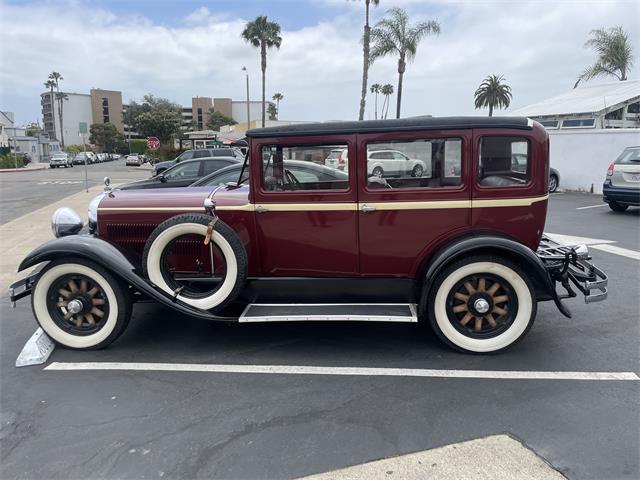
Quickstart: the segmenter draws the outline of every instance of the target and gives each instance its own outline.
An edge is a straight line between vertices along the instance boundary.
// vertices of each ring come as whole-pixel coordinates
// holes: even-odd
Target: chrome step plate
[[[298,321],[365,321],[388,322],[417,322],[417,313],[416,304],[405,304],[249,304],[239,318],[239,322],[275,322]]]

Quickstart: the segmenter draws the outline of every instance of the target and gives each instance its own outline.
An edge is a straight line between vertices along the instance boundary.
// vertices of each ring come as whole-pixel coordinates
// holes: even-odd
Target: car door
[[[238,163],[228,159],[220,158],[215,159],[207,159],[203,160],[203,167],[202,171],[201,176],[202,177],[209,175],[223,168],[233,164]]]
[[[166,188],[183,187],[187,186],[194,182],[201,177],[202,161],[189,161],[185,162],[182,162],[164,173],[165,182],[163,182],[161,186]]]
[[[453,237],[469,231],[471,218],[471,190],[466,179],[470,172],[471,130],[454,130],[452,131],[402,132],[358,135],[357,146],[358,181],[359,209],[358,213],[360,269],[362,276],[415,277],[427,253]],[[398,151],[410,158],[420,160],[427,166],[422,177],[412,177],[411,172],[385,173],[383,177],[363,173],[372,171],[371,164],[377,161],[372,153],[383,148]],[[451,170],[462,171],[462,175],[452,175]]]
[[[352,161],[342,181],[327,181],[308,175],[299,179],[285,167],[285,161],[292,160],[313,163],[317,161],[322,162],[332,149],[350,149],[354,155],[354,135],[341,135],[329,138],[316,136],[262,139],[252,141],[251,162],[251,192],[255,210],[256,227],[262,274],[272,276],[309,276],[320,277],[353,276],[358,274],[357,223],[357,197],[355,176],[356,164]]]

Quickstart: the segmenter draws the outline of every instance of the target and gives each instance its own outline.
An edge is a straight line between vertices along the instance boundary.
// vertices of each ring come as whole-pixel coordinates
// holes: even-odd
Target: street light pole
[[[249,79],[248,72],[246,67],[242,67],[242,71],[244,71],[246,75],[246,91],[247,113],[247,131],[250,127],[250,115],[249,84]]]

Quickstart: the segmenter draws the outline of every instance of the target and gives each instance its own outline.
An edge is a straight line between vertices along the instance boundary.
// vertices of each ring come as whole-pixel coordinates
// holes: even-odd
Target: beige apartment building
[[[123,109],[122,92],[116,91],[97,89],[90,89],[92,116],[93,123],[112,123],[120,133],[124,133],[123,114],[122,116]]]

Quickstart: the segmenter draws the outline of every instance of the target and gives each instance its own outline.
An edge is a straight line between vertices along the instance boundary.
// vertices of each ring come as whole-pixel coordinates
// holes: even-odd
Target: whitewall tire
[[[428,299],[427,311],[431,327],[440,339],[453,348],[460,351],[478,353],[493,353],[511,346],[525,335],[533,324],[537,309],[535,292],[525,273],[514,263],[500,257],[483,255],[471,257],[455,262],[438,275],[433,284]]]
[[[32,307],[36,320],[45,333],[58,344],[68,348],[81,350],[103,348],[118,338],[125,330],[131,316],[131,303],[128,293],[119,282],[104,269],[94,263],[80,259],[54,261],[46,266],[40,274],[33,289],[32,296]],[[76,301],[75,305],[81,305],[82,309],[76,314],[69,309],[69,303]]]
[[[183,214],[169,219],[158,226],[149,238],[145,246],[143,257],[143,268],[148,278],[156,287],[180,301],[202,310],[210,310],[221,309],[237,298],[244,285],[247,274],[247,259],[246,252],[242,243],[235,232],[227,225],[221,221],[217,221],[210,240],[224,260],[225,271],[224,277],[218,286],[208,294],[192,295],[185,293],[175,294],[177,285],[170,285],[167,277],[163,259],[166,249],[179,238],[190,235],[196,235],[204,240],[211,217],[203,214]]]

